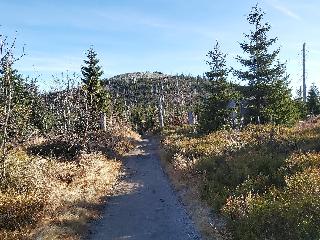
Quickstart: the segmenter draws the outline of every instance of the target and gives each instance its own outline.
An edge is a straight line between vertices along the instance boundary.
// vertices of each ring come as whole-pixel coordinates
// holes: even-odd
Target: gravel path
[[[123,239],[136,240],[177,240],[200,239],[199,235],[189,217],[172,189],[167,177],[161,167],[157,149],[159,145],[156,139],[150,138],[142,141],[136,149],[129,155],[125,159],[125,165],[127,173],[116,188],[116,195],[109,199],[103,214],[103,218],[92,227],[91,232],[91,239],[96,240],[104,239],[117,240]]]

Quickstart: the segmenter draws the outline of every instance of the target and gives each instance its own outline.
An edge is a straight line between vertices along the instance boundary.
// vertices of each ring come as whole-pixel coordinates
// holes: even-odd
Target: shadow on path
[[[120,239],[139,240],[177,240],[200,239],[199,235],[195,229],[193,224],[171,187],[167,177],[161,167],[157,150],[159,142],[154,138],[148,138],[140,142],[137,148],[124,159],[126,171],[126,174],[116,187],[116,194],[108,199],[107,204],[103,213],[103,218],[95,223],[91,229],[91,239],[105,239],[116,240]]]

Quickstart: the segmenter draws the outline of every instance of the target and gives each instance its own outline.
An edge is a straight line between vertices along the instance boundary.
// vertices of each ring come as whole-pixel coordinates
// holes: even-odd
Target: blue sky
[[[37,0],[0,0],[0,33],[7,35],[11,38],[17,36],[17,54],[25,43],[26,56],[15,65],[24,75],[39,76],[42,82],[50,83],[51,75],[57,75],[62,72],[79,72],[86,51],[92,44],[97,52],[104,70],[106,78],[124,72],[145,71],[159,71],[171,74],[182,73],[196,75],[201,75],[209,69],[205,63],[207,53],[213,46],[216,39],[221,43],[222,50],[228,54],[227,60],[229,65],[239,69],[239,65],[233,57],[243,54],[238,43],[244,40],[243,33],[248,33],[250,29],[245,17],[257,0],[151,0],[92,0],[88,1],[80,0]],[[303,42],[307,42],[307,68],[308,86],[313,82],[319,85],[320,57],[320,31],[319,27],[320,19],[320,2],[316,0],[260,0],[259,3],[266,13],[265,19],[273,25],[270,37],[278,36],[279,40],[276,45],[281,47],[281,61],[288,61],[288,72],[291,76],[292,85],[294,89],[300,85],[302,70],[301,50]]]

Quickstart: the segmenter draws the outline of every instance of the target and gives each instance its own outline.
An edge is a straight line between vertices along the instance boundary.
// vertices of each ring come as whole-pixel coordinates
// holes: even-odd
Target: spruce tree
[[[98,119],[101,117],[99,113],[103,113],[103,117],[105,120],[105,115],[109,110],[110,100],[110,96],[106,90],[103,86],[101,81],[101,77],[103,74],[102,68],[98,65],[99,61],[97,57],[97,53],[91,47],[87,52],[87,58],[88,59],[84,60],[85,65],[81,67],[81,71],[83,76],[82,80],[84,84],[84,89],[86,94],[87,100],[86,108],[90,115],[92,127],[93,126],[94,130],[98,124]],[[88,116],[85,129],[87,131],[89,127]]]
[[[87,58],[88,59],[84,60],[85,66],[81,66],[81,71],[83,76],[82,80],[84,84],[84,88],[87,94],[88,101],[92,108],[93,106],[94,110],[96,110],[98,103],[99,98],[98,97],[100,93],[102,90],[101,81],[100,79],[103,74],[102,68],[98,65],[99,61],[97,57],[97,53],[92,49],[94,48],[90,48],[87,52]]]
[[[294,99],[295,104],[298,110],[299,115],[299,119],[304,119],[306,118],[308,114],[308,110],[306,102],[303,101],[302,91],[301,87],[300,89],[297,89],[295,98]]]
[[[257,122],[265,123],[272,122],[278,124],[292,124],[296,119],[298,114],[294,103],[291,97],[291,91],[288,86],[289,82],[285,63],[281,63],[278,58],[280,49],[269,50],[277,40],[277,38],[268,38],[268,34],[271,28],[270,24],[263,21],[265,14],[257,4],[252,9],[247,18],[248,22],[253,28],[249,34],[245,34],[246,41],[239,44],[243,51],[249,58],[239,56],[236,58],[246,70],[239,70],[235,71],[235,75],[241,80],[248,85],[249,91],[247,96],[248,108],[247,120],[253,119]]]
[[[232,100],[238,100],[238,95],[232,86],[232,84],[227,80],[230,70],[226,66],[226,54],[222,53],[218,42],[216,43],[213,50],[208,52],[207,56],[209,59],[207,62],[211,70],[205,74],[208,79],[208,82],[206,88],[206,95],[203,101],[203,105],[201,108],[199,121],[201,132],[210,132],[216,130],[220,128],[226,124],[231,112],[228,108],[228,103]]]
[[[316,115],[320,114],[320,96],[319,91],[315,84],[313,83],[309,91],[308,90],[307,102],[307,106],[309,114]]]

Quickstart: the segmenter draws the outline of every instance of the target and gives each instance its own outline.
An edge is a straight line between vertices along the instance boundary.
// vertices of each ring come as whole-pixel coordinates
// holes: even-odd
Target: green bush
[[[192,136],[180,131],[171,131],[163,141],[164,146],[168,149],[171,154],[178,154],[196,164],[194,168],[197,174],[201,174],[202,186],[202,197],[211,205],[213,210],[223,214],[227,219],[229,229],[235,239],[320,239],[320,141],[320,122],[316,118],[311,121],[305,122],[291,128],[269,125],[259,126],[251,125],[240,131],[219,131],[203,136]]]
[[[286,179],[286,186],[283,191],[275,189],[273,189],[261,195],[248,193],[244,195],[236,197],[230,197],[223,208],[223,212],[229,220],[230,226],[236,240],[237,239],[306,239],[315,240],[320,238],[320,181],[320,170],[308,169],[303,172],[296,174]]]
[[[273,157],[272,149],[257,150],[255,148],[251,149],[244,149],[232,154],[225,154],[221,156],[210,157],[200,160],[197,169],[201,172],[205,172],[203,194],[204,198],[209,200],[216,209],[220,209],[226,201],[227,197],[233,194],[240,195],[247,192],[259,193],[263,192],[271,186],[282,186],[284,183],[281,175],[277,170],[284,164],[285,156],[280,154]],[[251,156],[247,156],[249,152]]]

